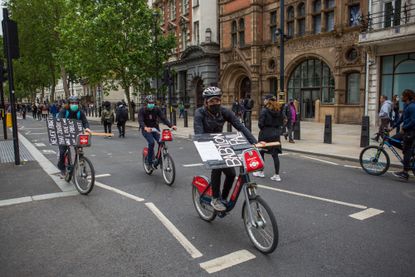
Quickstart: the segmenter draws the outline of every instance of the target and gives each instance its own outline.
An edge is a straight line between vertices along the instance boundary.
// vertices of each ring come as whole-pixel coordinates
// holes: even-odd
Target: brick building
[[[299,103],[301,119],[308,120],[323,121],[326,114],[331,114],[335,123],[359,123],[364,112],[365,100],[365,53],[363,47],[357,45],[361,26],[361,14],[367,14],[367,0],[351,0],[347,1],[335,0],[285,0],[285,14],[284,31],[288,38],[285,43],[284,88],[279,88],[279,41],[277,29],[280,28],[280,12],[279,1],[272,0],[219,0],[220,37],[220,84],[224,92],[224,102],[230,104],[235,97],[241,98],[250,93],[257,104],[264,94],[284,92],[281,99],[295,98]],[[254,117],[261,107],[255,105]]]

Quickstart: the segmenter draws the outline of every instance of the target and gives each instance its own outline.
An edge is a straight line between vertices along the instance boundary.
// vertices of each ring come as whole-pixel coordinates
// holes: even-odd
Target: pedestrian
[[[111,134],[112,130],[112,125],[114,122],[114,115],[111,109],[111,105],[110,102],[106,101],[103,106],[104,106],[104,108],[102,112],[101,121],[101,123],[104,127],[104,132],[107,133]],[[110,134],[107,138],[111,138]]]
[[[50,112],[54,118],[56,117],[59,112],[59,110],[56,102],[55,102],[51,105],[50,110]]]
[[[37,118],[39,121],[42,120],[42,113],[43,105],[41,104],[38,105],[37,114]]]
[[[48,115],[49,110],[48,106],[46,102],[45,101],[42,107],[42,118],[46,120]]]
[[[381,108],[379,114],[379,127],[378,132],[373,139],[373,140],[378,141],[380,136],[384,133],[385,129],[388,129],[388,127],[390,123],[390,117],[392,110],[392,103],[388,98],[387,96],[383,95],[380,98],[380,102]]]
[[[116,116],[117,127],[119,131],[119,136],[121,139],[121,137],[125,138],[125,130],[126,122],[128,119],[128,109],[121,101],[117,103]]]
[[[132,121],[135,121],[136,105],[134,101],[135,100],[131,100],[131,108],[133,112],[132,111],[133,116]]]
[[[392,117],[390,117],[394,120],[391,120],[391,127],[396,126],[396,133],[399,133],[400,131],[400,125],[395,126],[397,125],[395,124],[399,121],[400,117],[400,113],[399,100],[398,95],[394,95],[392,101],[393,105],[392,110]]]
[[[32,106],[32,115],[33,119],[36,119],[37,113],[37,107],[35,103],[33,103]]]
[[[22,118],[25,119],[26,119],[26,117],[27,109],[26,104],[22,104]]]
[[[252,99],[251,98],[250,94],[247,94],[243,102],[244,112],[243,119],[245,126],[249,129],[247,130],[251,130],[251,118],[252,110],[254,106],[254,100]]]
[[[258,138],[259,141],[272,142],[280,142],[281,130],[284,124],[285,117],[280,105],[277,100],[275,96],[270,94],[265,96],[264,103],[264,107],[261,111],[258,122],[258,125],[260,130]],[[280,145],[275,147],[269,148],[267,152],[261,150],[261,155],[264,161],[265,159],[265,152],[271,155],[273,159],[274,163],[274,167],[275,173],[270,179],[278,182],[282,180],[279,174],[280,167],[279,154],[282,153]],[[265,177],[264,171],[253,172],[253,176],[258,177]]]
[[[239,119],[241,118],[241,106],[239,100],[238,102],[238,98],[235,98],[235,99],[232,105],[232,110],[236,117]]]
[[[289,98],[289,102],[284,105],[283,112],[286,119],[286,121],[284,127],[284,134],[285,140],[289,139],[289,143],[295,143],[294,139],[293,138],[293,134],[294,126],[297,120],[297,113],[296,108],[294,104],[294,100]]]
[[[183,102],[180,102],[178,106],[179,112],[179,118],[184,118],[184,112],[185,108]]]

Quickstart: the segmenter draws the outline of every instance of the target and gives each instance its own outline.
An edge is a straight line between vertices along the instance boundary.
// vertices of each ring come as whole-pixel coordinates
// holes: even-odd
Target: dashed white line
[[[195,163],[193,164],[184,164],[181,166],[186,167],[194,167],[203,166],[203,163]]]
[[[3,200],[0,201],[0,207],[8,206],[13,205],[26,203],[34,201],[39,201],[52,199],[64,197],[80,195],[77,191],[73,190],[74,191],[69,191],[53,193],[38,195],[24,197],[11,199]]]
[[[106,189],[114,192],[131,199],[137,201],[137,202],[141,202],[145,200],[144,199],[128,193],[118,189],[104,184],[99,182],[95,182],[95,185],[104,189]]]
[[[47,149],[45,149],[41,151],[44,153],[47,154],[56,154],[56,151]]]
[[[220,271],[225,269],[239,264],[253,259],[255,258],[255,255],[246,250],[240,250],[224,256],[216,258],[206,262],[200,263],[200,266],[210,274]]]
[[[364,220],[380,214],[385,212],[382,210],[371,208],[369,208],[362,211],[349,215],[351,217],[360,220]]]
[[[95,175],[95,178],[109,177],[112,175],[110,174],[98,174],[100,175]]]
[[[48,133],[30,133],[30,135],[43,135]],[[27,133],[26,132],[26,134],[27,134]]]
[[[340,165],[337,163],[333,162],[320,159],[308,156],[302,155],[302,157],[309,159],[314,160],[325,163],[333,165]]]
[[[359,166],[348,165],[344,165],[344,167],[348,168],[361,169],[361,167]]]
[[[198,250],[195,247],[169,220],[153,203],[149,202],[145,204],[156,216],[167,229],[179,242],[191,256],[193,258],[198,258],[204,255]]]
[[[40,147],[45,147],[47,146],[43,143],[35,143],[34,142],[35,146]]]

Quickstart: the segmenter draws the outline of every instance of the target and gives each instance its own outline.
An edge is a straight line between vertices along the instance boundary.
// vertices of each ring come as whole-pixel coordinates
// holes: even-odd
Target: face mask
[[[70,110],[75,112],[76,111],[78,110],[78,105],[76,104],[70,104]]]
[[[156,106],[155,105],[154,103],[151,103],[147,104],[147,106],[148,109],[152,109]]]
[[[214,114],[216,114],[220,112],[220,109],[221,105],[219,104],[216,104],[208,106],[209,111]]]

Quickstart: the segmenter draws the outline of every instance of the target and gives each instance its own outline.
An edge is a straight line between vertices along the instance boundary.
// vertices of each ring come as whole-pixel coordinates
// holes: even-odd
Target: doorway
[[[319,100],[320,90],[314,90],[306,89],[308,90],[303,90],[301,91],[300,104],[300,110],[301,120],[314,120],[315,114],[315,102],[318,98]]]

